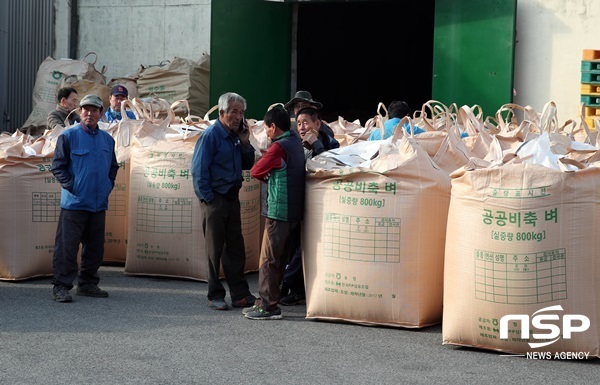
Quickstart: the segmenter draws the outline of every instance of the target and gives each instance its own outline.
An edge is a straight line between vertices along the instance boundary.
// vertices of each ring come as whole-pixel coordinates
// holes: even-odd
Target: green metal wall
[[[493,115],[501,105],[512,101],[516,11],[517,0],[435,0],[435,17],[433,39],[433,66],[431,99],[447,104],[480,105],[485,115]],[[211,8],[211,58],[210,105],[215,105],[222,92],[234,91],[244,96],[248,102],[247,117],[261,119],[270,104],[289,100],[291,88],[292,26],[292,3],[257,0],[213,0]],[[345,4],[339,4],[340,11],[344,8]],[[335,47],[325,47],[333,52]]]
[[[246,117],[261,120],[269,105],[278,102],[286,103],[290,96],[291,72],[291,45],[292,19],[291,4],[258,0],[213,0],[211,10],[211,61],[210,84],[210,106],[216,105],[219,97],[222,93],[230,91],[236,92],[247,98],[247,108]],[[214,113],[210,118],[217,118]]]
[[[516,12],[517,0],[436,0],[435,17],[432,99],[439,101],[447,105],[455,103],[459,106],[476,104],[481,106],[485,115],[493,115],[503,104],[512,102],[513,89],[514,55]]]

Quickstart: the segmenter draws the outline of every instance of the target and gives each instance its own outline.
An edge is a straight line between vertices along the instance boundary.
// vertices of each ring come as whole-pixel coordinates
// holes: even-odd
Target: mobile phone
[[[243,132],[244,128],[244,118],[242,118],[239,125],[238,130],[238,132]]]

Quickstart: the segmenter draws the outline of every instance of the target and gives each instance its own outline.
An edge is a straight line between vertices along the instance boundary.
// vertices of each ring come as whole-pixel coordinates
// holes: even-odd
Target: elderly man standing
[[[248,170],[254,165],[255,151],[249,140],[250,133],[244,118],[246,107],[246,99],[235,93],[229,92],[220,96],[218,102],[219,116],[215,123],[206,129],[197,141],[192,159],[192,171],[194,191],[201,202],[203,214],[202,226],[205,239],[205,250],[208,262],[208,298],[210,307],[217,310],[228,310],[229,306],[225,300],[226,292],[220,280],[220,265],[222,264],[229,290],[233,307],[244,307],[253,306],[256,298],[249,292],[249,286],[244,274],[246,260],[244,240],[242,235],[241,212],[239,193],[243,181],[242,170]]]
[[[77,295],[93,297],[108,297],[108,293],[98,287],[99,279],[98,271],[103,260],[105,236],[105,218],[109,195],[113,188],[119,166],[116,159],[115,142],[109,133],[99,129],[98,122],[102,115],[103,103],[97,95],[86,95],[80,102],[82,122],[67,129],[58,137],[51,168],[52,173],[61,185],[60,213],[55,240],[53,260],[53,297],[58,302],[71,302],[72,298],[68,291],[73,287],[73,281],[77,278]],[[81,265],[79,269],[77,258],[81,244]]]

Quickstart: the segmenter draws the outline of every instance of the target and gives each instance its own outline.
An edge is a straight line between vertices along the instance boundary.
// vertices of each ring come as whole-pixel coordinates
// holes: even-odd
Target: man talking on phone
[[[239,193],[243,181],[242,170],[249,170],[254,165],[255,151],[249,140],[250,131],[244,118],[246,107],[246,100],[238,94],[229,92],[220,96],[218,101],[219,115],[218,119],[202,133],[196,144],[192,160],[192,171],[194,191],[201,202],[203,219],[202,226],[205,242],[205,248],[208,264],[208,294],[209,306],[216,310],[228,310],[229,306],[225,299],[226,292],[219,278],[222,264],[233,307],[246,307],[253,306],[256,298],[249,292],[249,286],[244,274],[246,258],[244,240],[242,235],[241,212]]]

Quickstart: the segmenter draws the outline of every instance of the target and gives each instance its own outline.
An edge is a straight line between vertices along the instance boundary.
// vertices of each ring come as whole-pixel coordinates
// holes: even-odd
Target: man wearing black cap
[[[56,233],[53,258],[53,295],[56,302],[71,302],[72,298],[68,291],[73,287],[73,281],[77,279],[77,295],[93,297],[108,297],[108,293],[98,287],[99,279],[98,271],[103,259],[105,235],[105,219],[109,195],[112,191],[119,166],[115,155],[115,142],[109,133],[99,128],[98,123],[102,115],[103,104],[101,99],[96,95],[89,94],[82,98],[79,104],[81,108],[81,122],[67,129],[58,137],[51,166],[51,171],[61,186],[60,212]],[[81,244],[81,265],[78,269],[78,255]]]
[[[284,106],[295,117],[301,109],[308,107],[316,108],[314,109],[319,110],[324,106],[320,102],[313,100],[310,92],[306,91],[297,91],[294,97],[289,101]],[[321,125],[320,130],[328,135],[332,138],[334,138],[334,132],[325,122],[321,120]],[[331,148],[339,148],[339,142],[337,146]]]
[[[121,85],[116,85],[111,89],[110,100],[110,106],[107,110],[104,115],[104,120],[108,123],[121,120],[122,118],[121,106],[122,102],[128,99],[128,90],[125,86]],[[131,119],[136,119],[135,114],[131,111],[126,111],[127,117]]]

